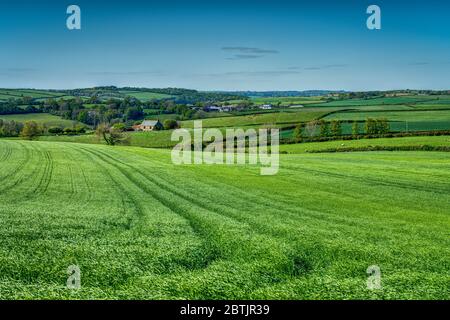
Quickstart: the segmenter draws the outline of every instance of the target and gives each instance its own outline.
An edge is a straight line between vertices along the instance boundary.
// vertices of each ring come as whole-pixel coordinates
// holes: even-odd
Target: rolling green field
[[[339,154],[281,154],[279,174],[274,176],[260,176],[257,166],[194,165],[176,166],[171,164],[169,151],[137,148],[61,143],[12,141],[0,140],[1,185],[0,190],[0,298],[5,299],[71,298],[112,299],[357,299],[449,299],[450,229],[450,154],[437,152],[386,152]],[[382,273],[382,290],[368,290],[366,268],[378,264]],[[75,264],[81,268],[81,290],[66,290],[67,267]]]
[[[120,93],[136,98],[142,101],[165,99],[173,97],[173,96],[165,94],[157,93],[153,92],[129,91],[120,91]]]
[[[294,123],[310,121],[325,115],[335,109],[329,109],[323,110],[319,108],[306,108],[299,110],[295,109],[289,112],[275,112],[255,114],[240,116],[232,116],[217,118],[203,119],[203,127],[232,127],[247,126],[270,125],[290,124]],[[193,121],[182,121],[182,127],[188,128],[192,128],[194,124]]]
[[[42,98],[60,97],[65,95],[57,92],[45,91],[41,90],[21,89],[0,89],[0,100],[4,100],[21,98],[22,97],[29,97],[37,99]]]
[[[387,104],[385,105],[406,104],[426,103],[429,104],[430,102],[441,103],[446,103],[450,100],[450,96],[444,96],[418,95],[414,95],[412,96],[384,97],[379,98],[357,99],[353,99],[339,100],[323,103],[317,104],[314,106],[363,106],[380,105]]]
[[[298,105],[303,105],[322,102],[322,101],[321,97],[251,97],[251,101],[256,104],[273,104],[275,105],[279,103],[281,106]]]
[[[372,146],[405,147],[403,146],[443,146],[450,147],[450,136],[418,136],[414,137],[386,138],[351,140],[341,140],[320,142],[304,143],[280,145],[280,151],[294,154],[299,153],[304,153],[310,151],[317,151],[331,149],[338,149],[356,148]]]
[[[324,119],[328,121],[335,120],[354,121],[352,120],[364,121],[368,118],[385,118],[389,120],[390,124],[390,130],[395,132],[410,131],[446,130],[450,130],[450,110],[430,110],[423,111],[418,110],[406,111],[369,111],[346,111],[338,112],[328,115]],[[351,124],[344,124],[343,129],[345,134],[351,134]],[[361,123],[361,129],[363,128],[363,124]]]
[[[7,121],[14,121],[23,123],[27,121],[34,121],[40,124],[44,124],[50,127],[52,126],[71,127],[78,122],[70,120],[62,119],[61,117],[53,115],[46,113],[31,113],[29,114],[24,114],[4,115],[0,115],[0,119]]]
[[[176,145],[179,142],[172,142],[171,140],[172,130],[166,130],[162,131],[138,132],[130,132],[126,134],[129,136],[129,145],[132,146],[150,148],[170,148]],[[100,139],[94,134],[87,134],[83,135],[76,135],[72,136],[64,135],[54,136],[56,135],[40,136],[39,139],[40,141],[63,142],[79,143],[94,144],[105,144],[104,140]]]
[[[426,111],[397,111],[357,112],[339,112],[328,115],[323,119],[328,120],[365,120],[368,118],[385,118],[391,121],[408,121],[412,122],[417,121],[450,121],[450,110],[430,110]]]

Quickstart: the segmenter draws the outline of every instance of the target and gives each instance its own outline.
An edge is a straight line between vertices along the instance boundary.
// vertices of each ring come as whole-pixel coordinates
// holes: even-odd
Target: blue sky
[[[417,1],[374,0],[296,1],[241,0],[177,1],[96,1],[92,0],[50,1],[2,0],[0,4],[0,87],[71,88],[105,85],[155,87],[182,87],[203,90],[298,90],[321,89],[367,90],[404,89],[450,89],[450,2],[437,0]],[[382,12],[382,30],[374,31],[366,29],[366,8],[373,3],[379,5]],[[69,31],[66,27],[66,8],[72,4],[80,5],[82,15],[82,30]]]

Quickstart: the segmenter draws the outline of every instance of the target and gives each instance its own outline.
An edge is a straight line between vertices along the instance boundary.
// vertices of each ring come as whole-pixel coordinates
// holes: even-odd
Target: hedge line
[[[441,146],[419,145],[415,146],[411,145],[409,146],[372,146],[352,147],[336,148],[332,148],[317,150],[307,150],[306,153],[328,153],[341,152],[378,151],[433,151],[450,152],[450,146]]]
[[[291,144],[307,142],[320,142],[340,140],[355,140],[366,139],[389,138],[405,137],[426,136],[439,136],[450,135],[450,130],[437,130],[433,131],[426,131],[404,132],[393,133],[362,135],[349,135],[339,136],[323,137],[319,137],[303,138],[301,142],[299,142],[292,138],[285,139],[281,139],[281,144]]]

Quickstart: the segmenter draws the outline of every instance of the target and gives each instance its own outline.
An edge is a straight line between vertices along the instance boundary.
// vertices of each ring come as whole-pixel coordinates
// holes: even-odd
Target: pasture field
[[[303,108],[300,110],[294,109],[288,112],[270,112],[240,116],[230,116],[217,118],[203,119],[203,127],[228,127],[251,126],[256,126],[272,124],[274,125],[298,123],[299,122],[305,122],[313,120],[325,115],[334,110],[335,109],[328,109],[324,110],[319,108]],[[189,128],[193,128],[193,120],[192,120],[182,122],[182,127]]]
[[[317,103],[323,102],[321,97],[251,97],[251,101],[255,103],[256,104],[270,104],[277,105],[278,103],[282,106],[299,105],[303,105]]]
[[[24,89],[0,89],[0,99],[5,99],[5,97],[12,98],[29,97],[38,99],[39,98],[43,98],[60,97],[64,95],[64,94],[56,92],[46,91],[42,90]]]
[[[162,131],[140,132],[131,132],[127,133],[130,137],[129,141],[129,145],[138,147],[155,148],[170,148],[176,145],[179,142],[172,142],[171,139],[172,130],[164,130]],[[39,136],[39,141],[66,142],[76,143],[97,144],[105,144],[103,140],[98,138],[95,134],[85,134],[83,135],[77,135],[71,136],[65,135],[53,136],[55,135],[43,136]]]
[[[421,104],[411,105],[412,108],[422,110],[433,110],[446,109],[450,109],[450,103],[445,103],[447,104]]]
[[[195,165],[173,166],[170,160],[170,151],[95,145],[0,140],[0,194],[0,298],[5,299],[346,299],[450,299],[450,239],[447,234],[450,227],[450,154],[438,152],[383,152],[339,154],[281,154],[279,174],[274,176],[260,176],[258,166]],[[81,290],[66,290],[67,267],[75,264],[81,268]],[[377,264],[382,272],[382,290],[368,290],[366,269]]]
[[[442,121],[389,121],[390,131],[393,132],[413,132],[422,131],[445,130],[450,130],[450,120],[444,120]],[[352,134],[352,122],[345,122],[341,124],[343,134],[348,135]],[[294,129],[286,129],[281,131],[281,137],[286,138],[293,138]],[[359,121],[359,134],[365,134],[365,126],[364,121]],[[318,127],[314,135],[318,135],[320,131]],[[308,136],[304,129],[304,137]]]
[[[155,100],[172,98],[173,96],[171,95],[158,93],[152,92],[132,91],[120,91],[120,93],[124,94],[124,95],[133,97],[143,101]]]
[[[0,119],[7,121],[13,121],[25,123],[27,121],[34,121],[40,124],[44,124],[48,126],[48,127],[52,126],[71,127],[78,122],[70,120],[63,119],[58,116],[46,113],[30,113],[28,114],[22,114],[4,115],[0,115]]]
[[[436,110],[418,111],[414,110],[412,111],[379,111],[369,112],[359,111],[355,112],[351,111],[346,111],[334,113],[329,115],[324,118],[326,120],[356,120],[363,121],[369,118],[385,118],[391,121],[411,121],[409,122],[418,121],[450,121],[450,110]]]
[[[341,149],[366,147],[375,146],[400,147],[409,146],[441,146],[450,147],[450,136],[417,136],[415,137],[385,138],[352,140],[342,140],[319,142],[280,145],[280,152],[286,152],[290,154],[305,153],[305,152],[318,151],[330,149]]]
[[[387,104],[385,105],[406,104],[427,103],[428,105],[431,101],[438,102],[436,101],[444,102],[449,100],[450,98],[449,96],[443,96],[435,95],[437,96],[427,95],[414,95],[412,96],[386,97],[375,98],[365,99],[353,99],[339,100],[323,103],[313,105],[316,106],[361,106],[380,105]]]
[[[406,111],[373,111],[369,112],[361,111],[347,111],[337,112],[329,115],[324,118],[326,120],[338,120],[351,121],[355,120],[360,121],[364,121],[368,118],[384,118],[389,119],[391,131],[397,132],[410,131],[444,130],[450,129],[450,110],[441,110],[432,110],[422,111],[418,110]],[[351,134],[351,124],[344,124],[343,129],[345,134]],[[361,129],[363,128],[364,124],[360,124]]]

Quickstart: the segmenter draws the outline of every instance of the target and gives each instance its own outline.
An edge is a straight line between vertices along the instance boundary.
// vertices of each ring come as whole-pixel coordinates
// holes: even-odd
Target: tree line
[[[319,138],[340,137],[344,135],[342,125],[343,121],[339,120],[325,121],[324,119],[307,122],[309,123],[301,123],[296,126],[293,133],[294,140],[297,142],[301,142],[305,140],[310,140],[319,137]],[[360,122],[356,121],[352,121],[351,132],[352,136],[360,136],[362,128],[364,135],[368,135],[387,134],[390,130],[390,125],[388,120],[384,118],[376,119],[368,118],[361,129]]]

